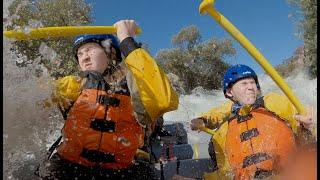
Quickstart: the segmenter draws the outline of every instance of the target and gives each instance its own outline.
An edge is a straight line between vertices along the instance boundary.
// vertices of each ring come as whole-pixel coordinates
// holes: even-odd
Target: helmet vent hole
[[[239,74],[237,72],[233,72],[230,74],[234,75]]]

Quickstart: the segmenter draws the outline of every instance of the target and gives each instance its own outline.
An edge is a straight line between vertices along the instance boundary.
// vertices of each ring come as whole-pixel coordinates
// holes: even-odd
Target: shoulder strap
[[[130,93],[127,82],[126,77],[125,77],[115,86],[117,86],[114,92],[114,93],[124,95],[130,96]]]
[[[62,138],[62,135],[59,136],[59,137],[52,145],[49,149],[47,154],[48,154],[47,160],[48,158],[48,161],[51,157],[55,149],[56,149],[60,142]]]

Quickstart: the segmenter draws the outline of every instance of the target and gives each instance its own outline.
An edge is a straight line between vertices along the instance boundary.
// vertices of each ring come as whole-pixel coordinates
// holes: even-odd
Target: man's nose
[[[257,85],[254,83],[248,83],[247,88],[250,89],[255,89],[253,88]]]
[[[83,54],[83,61],[86,62],[90,61],[90,57],[88,53],[87,52]]]

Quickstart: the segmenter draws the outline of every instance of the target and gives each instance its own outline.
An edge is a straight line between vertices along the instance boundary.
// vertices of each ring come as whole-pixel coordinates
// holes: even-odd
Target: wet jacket
[[[240,144],[246,142],[247,139],[239,139],[248,137],[251,138],[256,136],[256,140],[260,136],[255,132],[264,131],[258,128],[258,130],[254,128],[250,129],[250,125],[242,127],[239,121],[237,122],[232,120],[238,120],[239,118],[235,116],[237,114],[244,118],[241,119],[250,119],[249,114],[256,116],[258,113],[258,120],[253,121],[255,124],[263,121],[261,114],[271,117],[270,119],[279,119],[274,121],[274,125],[278,127],[281,126],[283,131],[287,132],[286,135],[289,138],[287,142],[300,132],[300,128],[297,124],[297,122],[292,116],[298,113],[295,108],[285,96],[274,93],[270,93],[260,98],[261,105],[257,108],[253,106],[239,107],[231,101],[229,101],[216,108],[214,108],[201,116],[205,123],[206,127],[212,129],[216,129],[215,133],[212,137],[212,141],[215,153],[214,154],[217,162],[218,170],[213,174],[207,176],[211,178],[228,179],[234,175],[232,171],[235,167],[235,162],[239,162],[242,166],[246,158],[250,157],[266,158],[264,157],[259,157],[254,154],[248,153],[250,148],[246,149],[246,145]],[[230,144],[236,144],[234,150],[241,148],[245,151],[236,154],[244,155],[239,159],[230,158],[234,155],[230,150]],[[234,137],[239,137],[238,142],[231,142],[232,138],[227,141],[227,136]],[[235,133],[236,130],[239,136],[231,135],[229,134]],[[289,144],[294,148],[295,141]],[[227,145],[229,149],[229,153],[226,149]],[[233,164],[230,166],[230,159]],[[266,155],[264,154],[256,154],[259,155]],[[242,130],[244,132],[238,132]],[[258,131],[251,131],[256,130]]]
[[[74,76],[68,76],[58,80],[56,95],[64,111],[68,112],[66,118],[66,122],[63,129],[64,142],[58,148],[58,153],[64,158],[76,163],[82,164],[86,166],[94,166],[98,165],[104,168],[125,168],[132,164],[133,157],[138,148],[143,145],[144,129],[151,126],[156,120],[160,116],[169,111],[175,110],[178,105],[178,95],[172,88],[169,81],[164,73],[148,53],[142,49],[138,47],[132,38],[127,38],[120,44],[120,48],[125,57],[124,64],[120,65],[121,71],[125,73],[124,78],[116,78],[114,82],[107,83],[99,73],[93,72],[87,72],[85,82]]]

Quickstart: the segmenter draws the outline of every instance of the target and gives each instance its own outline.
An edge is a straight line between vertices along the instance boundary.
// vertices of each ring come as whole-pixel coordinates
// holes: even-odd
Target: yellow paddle
[[[34,39],[49,38],[60,37],[75,36],[85,34],[116,34],[116,28],[113,26],[63,26],[59,27],[49,27],[30,29],[24,31],[20,30],[4,31],[3,33],[6,37],[11,38],[13,38],[17,40],[27,40]],[[137,29],[137,34],[141,33],[142,29]]]
[[[206,126],[202,126],[198,128],[200,129],[200,130],[205,132],[211,135],[214,135],[215,131],[215,130],[210,129],[205,127]]]

